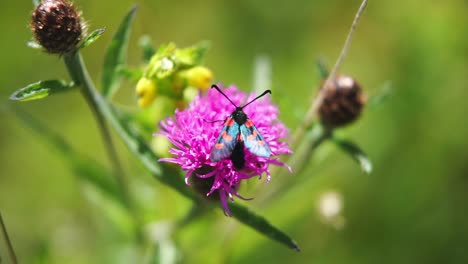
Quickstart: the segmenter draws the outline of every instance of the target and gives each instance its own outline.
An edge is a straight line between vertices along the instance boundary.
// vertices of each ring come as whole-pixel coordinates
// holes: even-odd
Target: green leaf
[[[74,83],[71,83],[60,80],[48,80],[44,81],[40,81],[29,85],[25,87],[18,90],[10,96],[10,100],[21,101],[25,101],[41,99],[53,94],[68,91],[75,87]]]
[[[372,171],[372,164],[370,160],[364,152],[354,143],[344,139],[342,139],[334,135],[331,140],[344,151],[348,154],[356,161],[360,164],[361,168],[365,173],[370,174]]]
[[[325,63],[323,59],[317,59],[316,61],[317,69],[318,67],[319,76],[324,80],[328,77],[329,73],[328,67],[325,64]]]
[[[118,75],[123,78],[129,80],[136,82],[143,76],[143,70],[141,69],[127,68],[129,67],[121,66],[123,67],[119,67],[117,70]]]
[[[105,28],[101,28],[95,30],[87,36],[85,38],[81,44],[79,48],[81,49],[86,47],[90,45],[100,38],[101,35],[105,32]]]
[[[127,55],[127,48],[129,40],[131,26],[134,20],[136,14],[137,8],[133,7],[123,20],[120,25],[111,42],[106,52],[104,60],[102,82],[102,87],[104,96],[108,98],[113,95],[120,84],[120,78],[117,72],[117,68],[125,63]]]
[[[233,216],[241,222],[251,227],[260,233],[296,251],[300,251],[300,249],[296,242],[293,240],[286,234],[277,228],[272,225],[264,218],[256,214],[250,210],[237,204],[230,204],[229,207],[231,212]]]
[[[206,52],[209,48],[210,44],[208,41],[203,41],[191,47],[182,49],[177,49],[175,52],[175,59],[180,66],[183,67],[193,67],[193,66],[201,64],[202,61]]]
[[[148,63],[156,52],[151,39],[148,35],[145,35],[140,38],[139,43],[138,43],[143,52],[143,61],[146,63]]]

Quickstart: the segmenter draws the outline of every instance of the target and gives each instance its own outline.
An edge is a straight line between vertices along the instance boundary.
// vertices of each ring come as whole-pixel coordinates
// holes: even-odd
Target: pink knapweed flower
[[[270,173],[268,169],[270,164],[288,167],[275,156],[292,153],[286,143],[280,140],[288,136],[288,129],[278,118],[279,111],[277,107],[273,105],[268,97],[262,98],[243,109],[246,114],[253,122],[271,149],[271,157],[258,157],[245,149],[245,165],[243,169],[237,170],[230,159],[214,162],[210,161],[210,153],[223,127],[223,122],[212,122],[216,120],[223,120],[236,109],[222,94],[211,88],[206,95],[198,95],[190,105],[182,111],[176,110],[174,117],[167,118],[160,123],[160,132],[156,134],[166,136],[174,146],[169,150],[173,157],[160,159],[160,161],[169,162],[177,164],[185,171],[187,171],[185,178],[188,185],[199,185],[200,179],[204,186],[209,185],[205,192],[207,196],[218,196],[226,215],[231,215],[228,206],[227,198],[233,201],[235,196],[245,200],[237,191],[242,180],[266,174],[268,182],[270,179]],[[248,96],[234,86],[222,90],[236,105],[240,106],[256,97],[253,93]]]

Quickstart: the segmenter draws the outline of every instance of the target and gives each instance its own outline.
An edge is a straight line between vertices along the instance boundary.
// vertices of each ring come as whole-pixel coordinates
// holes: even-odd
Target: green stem
[[[13,264],[17,264],[17,258],[14,251],[10,238],[9,238],[5,223],[4,224],[3,218],[1,212],[0,213],[0,224],[3,236],[9,253],[10,258]],[[0,261],[1,263],[1,259],[0,257]]]
[[[96,95],[96,89],[87,71],[79,51],[78,51],[67,54],[64,55],[64,60],[69,73],[76,84],[81,87],[80,91],[91,109],[98,125],[107,153],[112,164],[112,168],[124,202],[129,209],[134,210],[133,205],[129,195],[128,185],[121,165],[119,161],[115,147],[113,143],[110,131],[105,121],[104,117],[99,108],[99,105],[102,98]]]
[[[307,134],[304,130],[304,135],[301,141],[301,147],[297,148],[296,152],[289,158],[287,162],[291,167],[295,175],[299,175],[305,167],[305,165],[311,158],[315,150],[324,142],[331,137],[333,131],[318,124],[314,125]],[[297,183],[298,177],[290,177],[289,171],[284,168],[282,168],[274,172],[275,181],[280,181],[275,184],[276,188],[269,188],[270,191],[259,194],[255,199],[260,205],[268,201],[268,202],[275,197],[279,197],[278,194],[289,189],[293,185]]]

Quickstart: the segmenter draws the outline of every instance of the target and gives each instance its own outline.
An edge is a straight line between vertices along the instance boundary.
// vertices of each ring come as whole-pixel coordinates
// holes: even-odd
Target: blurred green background
[[[172,237],[181,263],[468,263],[468,139],[468,109],[465,105],[468,97],[468,2],[463,0],[445,1],[371,1],[359,25],[341,72],[354,76],[370,96],[377,94],[384,81],[392,80],[393,94],[384,104],[365,111],[359,122],[339,132],[356,143],[373,159],[374,172],[366,176],[350,158],[330,143],[322,144],[302,174],[289,176],[300,183],[286,190],[266,204],[238,201],[263,215],[294,238],[303,250],[298,253],[266,238],[217,210],[195,221]],[[1,106],[0,155],[0,208],[21,263],[131,263],[135,253],[125,236],[106,219],[59,155],[40,137],[21,123],[3,107],[11,93],[27,84],[41,79],[68,78],[61,59],[25,47],[31,36],[28,25],[32,8],[31,1],[3,1],[0,11],[0,31],[5,37],[0,45]],[[245,0],[233,1],[138,1],[139,9],[131,37],[129,65],[139,66],[141,52],[137,44],[140,35],[149,34],[157,44],[173,41],[182,47],[204,40],[211,40],[212,46],[204,63],[214,71],[216,80],[250,90],[253,84],[254,59],[260,54],[269,56],[272,63],[273,100],[280,105],[281,118],[293,131],[309,106],[320,80],[314,61],[321,56],[331,66],[338,55],[360,1],[335,0],[323,1],[292,0],[288,1]],[[109,167],[95,123],[86,104],[76,91],[19,105],[61,134],[79,151]],[[190,202],[152,179],[119,142],[119,152],[127,172],[137,182],[131,186],[148,208],[144,222],[181,218],[190,207]],[[135,2],[131,1],[102,1],[76,0],[91,28],[106,27],[107,31],[98,42],[82,52],[94,80],[99,81],[104,51],[123,16]],[[343,205],[338,223],[327,221],[320,213],[319,199],[327,192],[339,193]],[[133,83],[126,82],[115,99],[121,103],[135,104]],[[252,179],[249,184],[265,190],[281,182],[274,178],[268,183]],[[0,255],[6,264],[8,260],[3,239],[0,243]]]

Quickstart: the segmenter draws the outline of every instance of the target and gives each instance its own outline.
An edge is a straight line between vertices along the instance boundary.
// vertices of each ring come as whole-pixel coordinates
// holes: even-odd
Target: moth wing
[[[233,120],[232,115],[227,118],[225,123],[220,134],[217,139],[215,144],[212,148],[210,155],[210,160],[214,162],[218,161],[223,160],[230,157],[235,146],[236,145],[239,132],[239,125]]]
[[[246,147],[249,151],[257,156],[264,157],[268,157],[272,154],[269,146],[250,119],[246,120],[245,124],[241,125],[240,130]]]

